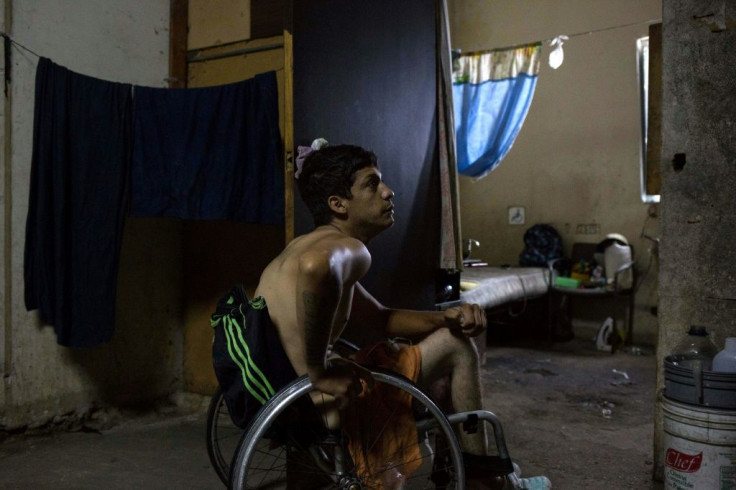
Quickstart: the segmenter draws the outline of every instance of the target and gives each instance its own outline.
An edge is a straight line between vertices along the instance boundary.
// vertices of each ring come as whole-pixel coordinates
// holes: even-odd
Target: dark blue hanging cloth
[[[28,310],[38,309],[42,321],[54,326],[59,344],[70,347],[93,347],[108,342],[113,334],[118,263],[123,229],[132,136],[132,112],[131,85],[104,81],[72,72],[42,57],[37,67],[29,209],[27,218],[24,265],[25,285],[25,303]]]
[[[281,143],[278,122],[278,97],[275,72],[268,72],[238,83],[214,87],[187,89],[169,89],[134,87],[134,142],[131,189],[131,216],[169,216],[187,219],[227,220],[266,224],[281,224],[284,219],[283,169],[280,156]]]

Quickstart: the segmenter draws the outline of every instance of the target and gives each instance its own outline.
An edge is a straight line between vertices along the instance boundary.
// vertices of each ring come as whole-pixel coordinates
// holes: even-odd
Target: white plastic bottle
[[[725,344],[725,348],[716,354],[713,360],[712,367],[712,371],[716,372],[731,373],[736,373],[736,337],[728,337]]]

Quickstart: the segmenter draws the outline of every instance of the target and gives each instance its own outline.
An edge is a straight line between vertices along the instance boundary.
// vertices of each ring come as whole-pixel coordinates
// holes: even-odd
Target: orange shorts
[[[412,406],[412,397],[406,391],[378,382],[373,389],[365,388],[359,397],[347,408],[343,423],[343,427],[349,439],[351,452],[358,471],[370,488],[388,489],[400,487],[403,480],[408,477],[421,466],[421,458],[415,421]],[[362,350],[354,356],[357,363],[371,367],[376,367],[393,371],[416,383],[421,367],[421,352],[417,346],[398,347],[392,342],[381,342]]]

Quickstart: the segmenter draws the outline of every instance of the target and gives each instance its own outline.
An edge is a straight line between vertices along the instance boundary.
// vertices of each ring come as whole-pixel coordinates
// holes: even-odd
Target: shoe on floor
[[[514,471],[514,475],[510,475],[509,480],[509,488],[528,490],[550,490],[552,487],[551,481],[545,476],[537,476],[525,478],[521,478],[521,469],[514,461],[513,465]]]
[[[516,477],[512,483],[512,488],[516,489],[531,490],[550,490],[552,487],[551,481],[545,476],[533,476],[535,477],[521,478]]]

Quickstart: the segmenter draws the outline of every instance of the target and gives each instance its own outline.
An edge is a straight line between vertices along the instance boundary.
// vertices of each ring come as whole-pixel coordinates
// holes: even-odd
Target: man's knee
[[[474,341],[470,338],[463,336],[457,336],[452,334],[448,334],[456,341],[456,354],[462,362],[466,362],[472,365],[473,369],[478,369],[480,362],[480,357],[478,349]]]
[[[479,354],[474,342],[465,336],[456,336],[447,329],[442,329],[435,332],[420,343],[420,347],[425,347],[427,358],[423,358],[422,370],[420,376],[420,386],[427,391],[434,400],[448,413],[458,411],[452,400],[455,396],[452,392],[462,392],[463,399],[476,399],[467,391],[479,383]],[[430,361],[431,365],[426,365],[425,360]]]
[[[433,333],[426,339],[428,355],[436,355],[442,351],[441,357],[445,358],[445,363],[449,362],[451,365],[466,364],[470,364],[477,367],[479,363],[479,355],[478,350],[473,340],[465,336],[452,334],[449,329],[443,328]]]

